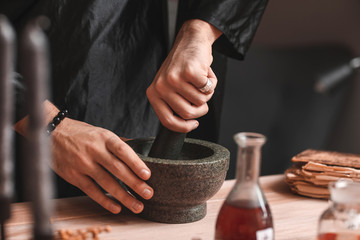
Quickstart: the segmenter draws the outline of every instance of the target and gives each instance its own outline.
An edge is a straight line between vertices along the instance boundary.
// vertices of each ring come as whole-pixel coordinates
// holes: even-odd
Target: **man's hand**
[[[68,118],[65,118],[56,128],[52,133],[53,139],[53,160],[50,164],[54,171],[62,178],[80,189],[95,201],[108,210],[113,213],[119,213],[121,210],[121,206],[102,192],[99,186],[135,213],[140,213],[143,209],[143,204],[122,188],[112,174],[145,199],[150,199],[153,195],[153,189],[143,181],[150,178],[150,170],[145,164],[129,146],[116,135],[110,131]],[[46,101],[44,105],[47,113],[46,116],[55,116],[58,111],[50,102]],[[26,136],[26,118],[16,124],[15,129],[22,134]],[[49,121],[52,117],[45,117]]]
[[[212,44],[221,34],[221,32],[206,22],[199,20],[190,20],[185,22],[178,34],[173,47],[157,74],[154,80],[147,90],[147,96],[153,108],[162,124],[169,129],[178,132],[189,132],[198,127],[198,121],[194,119],[205,115],[208,111],[207,103],[211,98],[217,83],[217,79],[210,66],[213,60],[212,53]],[[212,83],[211,88],[205,94],[199,90],[206,85],[208,78]]]

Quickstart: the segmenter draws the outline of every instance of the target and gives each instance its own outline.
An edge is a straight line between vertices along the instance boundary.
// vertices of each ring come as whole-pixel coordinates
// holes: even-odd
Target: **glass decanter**
[[[261,148],[267,139],[261,134],[255,133],[243,132],[234,135],[234,139],[238,146],[236,181],[234,186],[222,206],[218,215],[215,232],[215,240],[274,240],[274,235],[273,224],[271,212],[258,181],[261,161]]]
[[[331,204],[328,209],[323,212],[319,219],[318,232],[318,240],[360,240],[360,183],[351,181],[350,179],[341,179],[337,181],[329,184]]]

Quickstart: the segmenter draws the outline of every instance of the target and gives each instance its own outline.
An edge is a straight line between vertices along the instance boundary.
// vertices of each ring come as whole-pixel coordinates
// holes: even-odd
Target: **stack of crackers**
[[[285,171],[285,181],[290,187],[292,191],[298,194],[310,197],[327,199],[330,195],[328,188],[328,183],[342,179],[351,179],[354,181],[360,182],[360,155],[354,154],[308,149],[300,153],[292,158],[293,166],[289,168]]]

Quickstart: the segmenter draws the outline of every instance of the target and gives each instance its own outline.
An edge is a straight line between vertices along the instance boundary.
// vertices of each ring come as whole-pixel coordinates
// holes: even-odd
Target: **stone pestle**
[[[186,133],[181,133],[172,131],[168,129],[161,124],[160,127],[159,131],[153,143],[149,153],[148,156],[151,157],[165,159],[177,160],[179,158],[184,142],[186,135]]]
[[[4,15],[0,15],[0,114],[0,189],[0,211],[1,233],[1,239],[5,240],[5,233],[4,222],[10,218],[10,205],[13,195],[13,183],[12,179],[13,159],[12,145],[13,139],[12,123],[13,107],[13,92],[11,80],[13,74],[15,41],[15,33],[7,19]]]

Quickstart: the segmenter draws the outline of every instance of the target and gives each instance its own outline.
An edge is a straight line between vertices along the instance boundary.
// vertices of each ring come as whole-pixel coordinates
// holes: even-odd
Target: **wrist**
[[[68,110],[65,109],[60,111],[57,114],[47,126],[47,127],[46,131],[49,136],[61,122],[67,117],[68,117]]]
[[[182,26],[180,30],[181,35],[184,37],[191,37],[199,40],[204,43],[204,42],[210,45],[212,45],[218,37],[219,38],[222,34],[222,32],[212,25],[202,20],[198,19],[193,19],[185,22]]]
[[[44,117],[43,126],[44,128],[52,121],[54,117],[58,114],[59,110],[56,106],[49,101],[47,100],[45,100],[43,104],[44,113]],[[19,133],[21,135],[26,137],[27,136],[28,120],[28,115],[17,122],[14,126],[15,131]]]
[[[52,121],[54,117],[58,114],[59,110],[56,106],[49,101],[47,100],[45,100],[43,104],[44,108],[44,122],[45,126]]]

